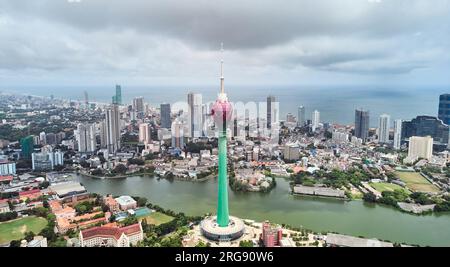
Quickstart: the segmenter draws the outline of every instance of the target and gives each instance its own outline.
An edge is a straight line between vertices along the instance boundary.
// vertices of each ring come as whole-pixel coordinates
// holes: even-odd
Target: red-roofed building
[[[24,200],[25,201],[27,199],[33,200],[38,198],[43,195],[41,191],[38,189],[34,189],[32,190],[31,190],[19,192],[19,196],[20,200]]]
[[[11,175],[0,175],[0,183],[4,183],[7,184],[11,183],[12,179],[13,181],[13,176]]]
[[[79,238],[81,247],[128,247],[131,245],[135,245],[144,238],[142,227],[140,223],[120,228],[118,227],[103,226],[95,227],[88,229],[80,231]]]

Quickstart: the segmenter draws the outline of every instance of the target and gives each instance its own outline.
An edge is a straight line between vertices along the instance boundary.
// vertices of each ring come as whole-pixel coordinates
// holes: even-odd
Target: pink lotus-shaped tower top
[[[222,94],[221,94],[219,94],[219,98],[214,104],[211,111],[211,114],[214,118],[214,120],[217,126],[220,127],[226,128],[228,124],[231,120],[232,118],[233,108],[230,102],[226,99],[226,94],[224,98],[221,98]]]

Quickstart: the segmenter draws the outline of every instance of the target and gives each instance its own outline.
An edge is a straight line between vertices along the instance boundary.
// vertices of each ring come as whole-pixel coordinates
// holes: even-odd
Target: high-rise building
[[[449,143],[449,126],[445,124],[439,119],[435,117],[431,116],[418,116],[410,121],[403,121],[402,126],[402,139],[406,141],[409,137],[416,136],[422,136],[420,137],[430,136],[432,137],[436,145],[444,145]]]
[[[4,175],[2,176],[9,175],[15,175],[16,173],[16,163],[14,162],[10,162],[7,160],[1,160],[0,163],[0,175]]]
[[[30,136],[25,137],[20,140],[21,149],[21,153],[22,157],[29,159],[30,159],[34,149],[34,143],[33,136],[30,135]]]
[[[106,148],[107,146],[107,132],[106,121],[101,121],[98,126],[100,134],[100,147],[102,148]]]
[[[314,110],[312,114],[312,130],[313,132],[316,131],[317,128],[319,128],[320,118],[320,112],[316,110]]]
[[[141,123],[139,126],[139,142],[141,142],[145,144],[149,144],[151,141],[151,129],[149,124],[147,123]]]
[[[64,156],[63,152],[50,152],[32,153],[32,169],[40,171],[53,170],[55,166],[59,165],[63,165],[63,156]]]
[[[306,123],[306,117],[305,108],[304,106],[300,106],[298,109],[298,125],[299,127],[303,127]]]
[[[46,141],[46,134],[45,132],[41,132],[39,135],[40,143],[41,145],[45,145],[47,144]]]
[[[388,143],[389,141],[390,122],[390,116],[386,114],[382,114],[379,119],[378,135],[378,139],[379,143]]]
[[[394,149],[398,149],[397,150],[401,148],[402,134],[402,120],[395,120],[394,123],[394,143],[393,145]]]
[[[161,121],[161,128],[170,129],[172,124],[171,121],[171,108],[170,104],[162,104],[160,105]]]
[[[137,113],[137,117],[140,118],[142,118],[144,114],[144,98],[142,97],[137,97],[133,99],[133,110]]]
[[[89,109],[89,103],[88,92],[86,91],[84,91],[85,104],[85,108],[88,109]]]
[[[116,85],[116,92],[112,99],[112,102],[113,104],[122,105],[122,96],[121,87],[120,85]]]
[[[440,95],[439,101],[438,118],[443,121],[444,124],[450,125],[450,94],[444,94]]]
[[[95,151],[96,147],[95,130],[93,125],[89,123],[81,123],[77,125],[76,136],[76,138],[78,146],[78,151],[81,153],[91,153]]]
[[[119,108],[117,104],[112,105],[106,109],[105,120],[106,126],[107,148],[110,154],[111,153],[116,153],[120,148],[120,140],[121,136],[120,133],[120,118],[119,120],[120,115]]]
[[[355,109],[355,137],[360,138],[365,142],[367,141],[369,133],[369,111],[365,111],[361,109],[357,109],[356,111]]]
[[[171,133],[172,131],[172,147],[177,148],[183,148],[184,146],[184,126],[182,122],[177,119],[172,123]]]
[[[203,133],[203,128],[202,130],[203,125],[202,118],[203,118],[202,109],[202,96],[201,94],[193,93],[189,93],[188,96],[188,120],[189,136],[192,137],[201,137]]]
[[[433,138],[429,136],[425,137],[414,136],[409,138],[408,157],[409,158],[416,158],[431,159],[433,151]]]
[[[202,136],[206,136],[208,131],[208,122],[209,116],[208,106],[205,104],[203,104],[202,107]]]
[[[57,139],[56,134],[52,133],[48,133],[47,135],[46,133],[46,144],[51,145],[56,145],[57,143]]]
[[[267,99],[267,128],[270,129],[271,129],[272,124],[275,117],[276,116],[275,103],[274,103],[276,100],[275,96],[268,96]]]

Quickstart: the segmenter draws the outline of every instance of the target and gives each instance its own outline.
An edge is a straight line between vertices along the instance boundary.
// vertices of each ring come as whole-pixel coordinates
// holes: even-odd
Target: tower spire
[[[224,51],[223,46],[223,41],[221,44],[221,79],[220,77],[221,81],[221,94],[222,94],[226,93],[224,91],[224,83],[223,66],[224,61],[223,58]]]

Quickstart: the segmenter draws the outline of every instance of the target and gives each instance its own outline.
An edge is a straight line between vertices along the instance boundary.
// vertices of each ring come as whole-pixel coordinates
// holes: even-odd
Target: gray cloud
[[[85,0],[77,2],[69,1],[41,0],[25,1],[3,0],[0,4],[0,68],[11,72],[30,69],[56,73],[60,71],[94,75],[114,75],[125,72],[129,75],[138,77],[159,76],[197,76],[212,75],[211,69],[216,67],[218,43],[224,41],[227,49],[226,58],[237,75],[265,76],[267,72],[281,73],[284,68],[294,70],[305,68],[322,72],[339,72],[368,75],[405,74],[421,69],[434,67],[450,61],[447,48],[450,44],[449,0],[422,1],[418,0],[376,1],[350,0],[333,1],[323,0],[286,0],[281,2],[273,0],[245,1],[232,0],[224,1],[197,0],[193,1]]]

